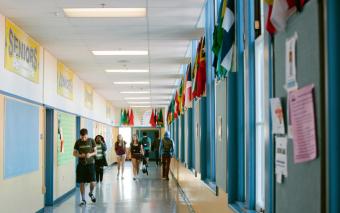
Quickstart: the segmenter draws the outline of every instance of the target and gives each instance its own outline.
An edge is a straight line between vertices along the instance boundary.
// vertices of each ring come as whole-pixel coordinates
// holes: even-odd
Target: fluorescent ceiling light
[[[152,102],[128,102],[128,104],[150,104]]]
[[[108,51],[92,51],[93,55],[100,56],[144,56],[148,55],[148,51],[146,50],[112,50]]]
[[[136,106],[129,106],[132,108],[151,108],[151,106],[149,105],[140,105]]]
[[[150,83],[147,81],[141,81],[127,82],[123,81],[125,82],[114,82],[114,84],[119,85],[138,85],[136,84],[141,85],[147,85]]]
[[[149,91],[123,91],[119,93],[123,94],[148,94],[151,92]]]
[[[137,69],[107,69],[106,72],[109,73],[145,73],[149,72],[149,70]]]
[[[150,97],[126,97],[123,99],[128,100],[150,100]]]
[[[82,18],[111,18],[109,17],[117,18],[138,17],[145,17],[146,15],[146,8],[63,8],[64,12],[67,17]]]

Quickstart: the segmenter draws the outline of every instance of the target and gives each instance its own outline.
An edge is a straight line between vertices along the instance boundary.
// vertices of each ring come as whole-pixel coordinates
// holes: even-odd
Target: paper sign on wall
[[[62,96],[71,100],[73,100],[74,94],[73,95],[74,79],[74,75],[73,71],[72,71],[62,63],[60,62],[58,62],[57,67],[57,91],[58,95]]]
[[[293,140],[294,148],[294,163],[300,163],[308,161],[315,159],[317,155],[316,140],[315,112],[314,109],[314,97],[313,95],[314,85],[310,85],[301,89],[294,91],[289,94],[289,101],[290,113],[292,125]]]
[[[272,124],[272,132],[275,134],[285,134],[285,128],[283,111],[281,102],[280,98],[272,98],[274,99],[270,99],[271,108]]]
[[[296,42],[298,38],[298,36],[296,32],[293,36],[286,41],[286,57],[285,61],[286,61],[285,65],[286,73],[286,83],[285,87],[288,92],[295,90],[299,87],[298,86],[296,79]]]
[[[279,175],[283,175],[286,177],[288,176],[287,161],[287,137],[276,136],[275,139],[276,150],[275,153],[275,173]]]

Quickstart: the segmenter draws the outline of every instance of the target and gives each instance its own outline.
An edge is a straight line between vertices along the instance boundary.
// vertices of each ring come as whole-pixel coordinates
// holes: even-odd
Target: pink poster
[[[289,98],[290,115],[292,127],[293,136],[294,152],[294,163],[300,163],[308,161],[315,159],[317,155],[316,140],[315,114],[314,105],[314,97],[313,95],[314,85],[310,85],[295,91],[289,93]]]

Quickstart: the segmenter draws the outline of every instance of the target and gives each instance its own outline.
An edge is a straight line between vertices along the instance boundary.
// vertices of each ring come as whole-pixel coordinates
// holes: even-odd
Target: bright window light
[[[148,70],[144,70],[140,69],[142,70],[136,69],[109,69],[105,71],[108,73],[146,73],[150,71]]]
[[[150,83],[147,81],[135,81],[133,82],[114,82],[114,84],[119,85],[147,85]]]
[[[149,91],[124,91],[120,92],[120,94],[148,94],[151,92]]]
[[[126,97],[123,99],[128,100],[150,100],[150,97]]]
[[[93,55],[100,56],[144,56],[148,55],[148,51],[146,50],[107,50],[103,51],[92,51]]]
[[[146,8],[63,8],[64,12],[67,17],[82,18],[111,18],[109,17],[118,18],[126,18],[131,17],[129,18],[140,17],[145,17],[146,15]]]

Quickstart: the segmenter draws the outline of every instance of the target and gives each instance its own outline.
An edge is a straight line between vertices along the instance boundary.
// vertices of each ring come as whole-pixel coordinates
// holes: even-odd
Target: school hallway
[[[44,213],[69,213],[73,212],[78,213],[93,213],[97,212],[104,213],[143,213],[193,213],[192,209],[186,200],[183,193],[177,185],[172,177],[169,181],[161,180],[161,167],[156,167],[154,162],[151,162],[149,168],[149,177],[141,172],[137,180],[135,182],[132,177],[132,166],[131,162],[126,162],[125,169],[124,179],[118,178],[117,180],[117,165],[106,167],[102,184],[97,184],[95,191],[95,195],[97,199],[96,203],[92,203],[88,196],[89,186],[86,187],[86,193],[87,205],[80,207],[79,204],[81,199],[80,198],[79,188],[58,204],[52,207],[45,208]]]

